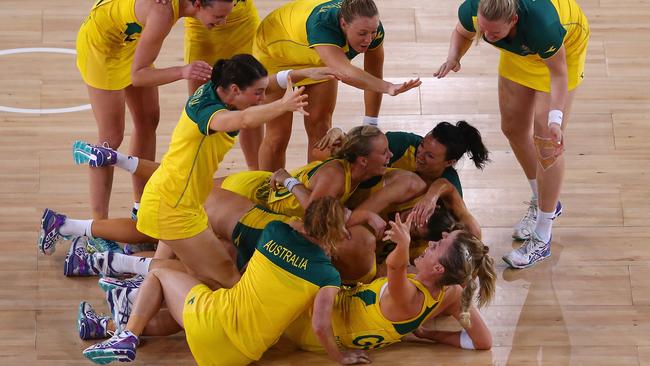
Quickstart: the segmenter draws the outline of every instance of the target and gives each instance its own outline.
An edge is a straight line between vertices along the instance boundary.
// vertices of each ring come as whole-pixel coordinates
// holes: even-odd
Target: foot
[[[518,248],[512,251],[503,257],[503,259],[510,267],[518,269],[528,268],[538,262],[551,256],[550,239],[547,243],[543,241],[533,232],[530,238],[524,241],[524,243]]]
[[[115,361],[122,362],[131,362],[135,360],[136,356],[136,351],[139,341],[137,336],[128,331],[123,331],[107,340],[87,348],[83,352],[84,356],[96,364],[107,364]]]
[[[525,202],[528,206],[528,210],[524,216],[514,228],[512,238],[516,240],[527,240],[530,238],[530,234],[534,231],[536,225],[538,205],[537,199],[531,199],[531,202]],[[562,214],[562,205],[560,201],[558,201],[556,207],[555,213],[553,219],[554,219]]]
[[[105,292],[109,292],[114,289],[118,288],[127,289],[138,289],[141,285],[144,279],[144,277],[140,275],[135,276],[130,278],[124,279],[119,279],[111,277],[103,277],[99,279],[98,283],[101,289]]]
[[[112,266],[112,264],[115,252],[107,251],[103,252],[98,252],[91,254],[91,264],[93,268],[97,271],[100,276],[115,277],[123,275],[123,273],[115,270]]]
[[[73,159],[76,165],[87,164],[92,167],[101,167],[113,165],[117,162],[117,155],[116,151],[110,148],[106,142],[103,146],[93,145],[81,140],[78,140],[73,143]]]
[[[107,292],[106,295],[107,302],[116,328],[116,334],[122,331],[128,322],[133,303],[129,299],[129,294],[135,291],[139,291],[137,289],[123,288],[117,287]]]
[[[46,208],[42,216],[41,225],[38,243],[38,247],[41,252],[47,255],[52,255],[55,251],[55,247],[57,243],[62,237],[60,230],[66,219],[66,215],[59,214],[52,210]]]
[[[98,315],[89,303],[84,301],[79,304],[77,322],[79,335],[82,340],[97,339],[104,339],[110,337],[107,327],[108,321],[111,319],[107,316],[102,316]]]
[[[93,266],[92,255],[85,249],[87,238],[82,236],[78,236],[72,242],[69,251],[64,262],[64,275],[68,277],[79,277],[96,276],[100,274],[98,270]]]
[[[117,242],[101,238],[88,238],[88,246],[87,248],[89,252],[110,252],[119,253],[123,254],[124,252]]]

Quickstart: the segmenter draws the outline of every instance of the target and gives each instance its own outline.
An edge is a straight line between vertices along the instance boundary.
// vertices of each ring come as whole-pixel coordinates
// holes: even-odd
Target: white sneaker
[[[537,199],[531,199],[531,202],[523,202],[529,206],[526,213],[520,221],[515,225],[513,233],[512,238],[516,240],[525,240],[529,239],[535,228],[537,219],[537,212],[538,208],[537,203]]]
[[[530,238],[524,241],[524,243],[518,248],[513,250],[502,258],[510,267],[520,269],[529,267],[540,261],[550,257],[551,253],[550,245],[551,239],[548,243],[543,241],[533,232]]]
[[[106,298],[116,329],[115,333],[117,334],[122,331],[123,331],[130,317],[133,304],[129,298],[129,294],[138,290],[139,289],[121,288],[114,288],[106,293]]]

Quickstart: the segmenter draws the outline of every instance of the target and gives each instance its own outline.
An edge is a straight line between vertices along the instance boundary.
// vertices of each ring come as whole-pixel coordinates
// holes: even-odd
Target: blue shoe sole
[[[92,154],[92,148],[87,142],[80,140],[76,140],[73,144],[73,159],[75,164],[79,165],[84,164],[88,164],[89,161]]]
[[[97,350],[83,351],[84,356],[94,363],[99,364],[106,364],[117,361],[118,362],[131,362],[135,360],[136,355],[135,351],[131,350],[115,350],[99,349]]]

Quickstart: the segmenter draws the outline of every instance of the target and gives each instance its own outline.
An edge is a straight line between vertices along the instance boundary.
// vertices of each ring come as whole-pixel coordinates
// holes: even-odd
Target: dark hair
[[[210,6],[214,3],[218,1],[222,2],[231,3],[234,1],[232,0],[189,0],[194,4],[198,2],[201,6],[202,7]]]
[[[442,205],[438,205],[427,221],[427,231],[426,240],[433,241],[439,241],[442,237],[442,232],[451,232],[455,230],[464,229],[464,226],[456,221],[452,214]]]
[[[479,131],[474,127],[465,121],[459,121],[454,125],[448,122],[441,122],[436,125],[430,133],[435,139],[447,148],[445,160],[459,160],[463,154],[467,153],[478,169],[483,169],[486,163],[490,161],[489,156],[489,152],[483,142]]]
[[[216,91],[216,87],[226,88],[233,84],[237,85],[240,89],[244,89],[250,86],[259,79],[268,75],[267,71],[261,63],[250,54],[238,54],[229,59],[219,59],[214,65],[212,72],[211,80]]]
[[[343,0],[341,4],[340,14],[347,23],[351,23],[355,18],[360,17],[364,17],[371,18],[379,14],[377,7],[373,0]]]

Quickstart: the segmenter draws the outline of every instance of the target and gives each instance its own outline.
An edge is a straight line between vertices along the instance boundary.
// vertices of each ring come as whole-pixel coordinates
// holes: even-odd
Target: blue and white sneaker
[[[547,242],[543,241],[533,232],[530,238],[524,241],[524,242],[519,248],[515,249],[501,258],[511,267],[518,269],[528,268],[538,262],[551,256],[551,250],[550,245],[552,238]]]
[[[138,289],[141,285],[144,280],[144,277],[140,275],[137,275],[131,278],[121,279],[110,277],[103,277],[99,279],[98,284],[101,289],[105,292],[109,292],[114,289],[118,288],[127,289]]]
[[[531,202],[523,202],[528,205],[527,211],[523,218],[515,225],[513,233],[512,238],[516,240],[528,240],[531,234],[534,230],[536,226],[538,208],[538,204],[537,199],[531,199]],[[560,201],[558,201],[553,219],[559,217],[562,213],[562,205]]]
[[[68,277],[80,277],[95,276],[99,275],[99,271],[93,265],[92,255],[85,249],[87,238],[83,236],[81,236],[74,238],[64,262],[64,275]]]
[[[136,350],[139,343],[139,338],[129,331],[124,331],[114,335],[110,339],[86,348],[83,352],[84,356],[96,364],[107,364],[115,361],[122,362],[131,362],[135,360],[136,356]]]
[[[98,315],[89,303],[82,301],[79,305],[77,322],[79,335],[81,340],[98,339],[104,339],[110,337],[111,335],[107,328],[108,323],[110,319],[108,316],[104,316]]]
[[[129,320],[133,304],[129,298],[129,295],[135,296],[138,289],[122,288],[117,287],[111,290],[106,293],[106,298],[116,329],[116,333],[122,332]]]
[[[117,162],[117,155],[116,151],[110,148],[106,142],[101,146],[97,145],[93,145],[81,140],[78,140],[73,143],[73,159],[76,165],[87,164],[92,167],[101,167],[113,165]]]
[[[124,252],[118,243],[114,241],[101,238],[93,238],[89,237],[88,240],[88,248],[87,246],[88,251],[92,253],[97,252],[110,252],[123,254]]]
[[[66,217],[65,215],[59,214],[52,210],[46,208],[43,213],[41,222],[41,226],[37,245],[41,252],[47,255],[52,255],[55,251],[57,242],[63,237],[60,233],[61,226],[65,223]]]

